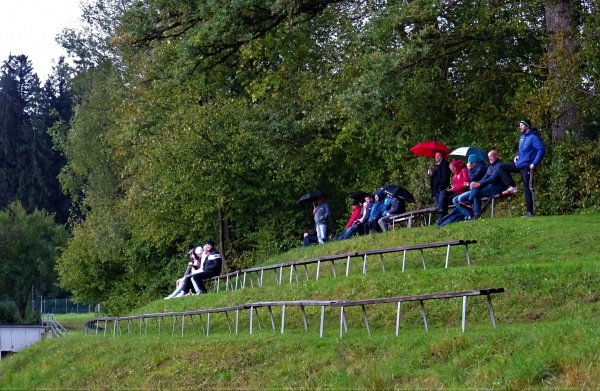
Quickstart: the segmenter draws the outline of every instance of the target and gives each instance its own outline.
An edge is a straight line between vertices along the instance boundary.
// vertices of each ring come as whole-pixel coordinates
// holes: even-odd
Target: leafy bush
[[[12,324],[17,323],[18,318],[18,314],[15,307],[11,305],[0,304],[0,324]]]

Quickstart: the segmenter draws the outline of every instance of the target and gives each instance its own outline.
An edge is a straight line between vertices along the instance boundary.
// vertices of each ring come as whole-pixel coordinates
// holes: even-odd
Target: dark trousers
[[[529,167],[517,168],[515,162],[508,162],[506,163],[502,163],[498,168],[500,176],[505,186],[517,186],[511,176],[512,173],[520,173],[522,181],[527,211],[532,214],[534,213],[533,186],[533,171]]]
[[[199,293],[207,293],[207,290],[205,285],[203,282],[203,280],[219,275],[219,272],[213,271],[205,271],[195,274],[191,277],[197,285],[200,291]]]

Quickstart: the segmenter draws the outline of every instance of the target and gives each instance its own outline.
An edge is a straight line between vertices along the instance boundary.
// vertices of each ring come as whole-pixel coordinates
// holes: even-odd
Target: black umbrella
[[[297,202],[298,204],[301,203],[309,201],[313,201],[321,197],[326,197],[325,193],[322,192],[317,190],[313,192],[305,194],[300,197]]]
[[[400,186],[396,185],[386,185],[381,187],[381,190],[391,194],[394,196],[399,197],[405,200],[406,202],[413,203],[415,202],[414,196],[407,190]]]
[[[365,197],[370,195],[371,194],[364,191],[360,190],[359,191],[355,191],[348,193],[350,197],[351,198],[361,203],[364,203],[365,201]]]

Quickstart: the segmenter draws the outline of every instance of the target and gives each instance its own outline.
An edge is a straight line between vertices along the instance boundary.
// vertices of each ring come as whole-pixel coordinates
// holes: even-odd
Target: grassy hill
[[[471,266],[467,267],[463,248],[452,249],[450,267],[444,270],[445,250],[426,250],[427,270],[423,270],[419,253],[409,254],[405,272],[401,272],[401,256],[385,256],[386,272],[382,272],[378,257],[370,257],[367,275],[360,274],[362,263],[353,260],[350,276],[332,276],[329,266],[316,282],[313,268],[311,280],[289,283],[289,273],[281,286],[276,286],[274,275],[266,274],[264,287],[167,300],[159,299],[132,313],[149,313],[229,306],[253,301],[299,299],[360,299],[496,287],[505,287],[506,293],[492,296],[499,328],[493,329],[484,297],[469,298],[466,333],[461,332],[461,299],[431,301],[427,303],[429,331],[425,332],[418,303],[403,305],[400,335],[395,337],[395,304],[368,307],[371,335],[366,332],[359,307],[347,310],[349,333],[339,338],[339,312],[328,309],[323,338],[319,338],[318,321],[320,310],[308,308],[309,332],[304,331],[299,310],[287,309],[285,334],[272,331],[265,312],[261,313],[264,330],[248,335],[248,314],[240,315],[240,334],[229,335],[223,315],[211,317],[211,335],[203,336],[196,319],[195,334],[186,332],[185,338],[163,331],[159,336],[152,324],[149,336],[102,337],[73,332],[65,339],[49,339],[0,362],[0,389],[88,389],[229,388],[246,389],[269,388],[378,388],[429,389],[433,388],[506,389],[524,388],[573,389],[600,389],[600,214],[573,216],[487,219],[450,225],[441,229],[434,227],[406,229],[308,248],[299,248],[260,263],[277,263],[328,254],[456,239],[476,239],[478,243],[470,247]]]

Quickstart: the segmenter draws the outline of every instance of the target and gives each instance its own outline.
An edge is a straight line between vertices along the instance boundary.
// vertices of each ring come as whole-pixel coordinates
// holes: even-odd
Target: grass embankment
[[[266,312],[262,312],[263,330],[249,336],[247,313],[240,315],[240,335],[229,335],[223,314],[211,316],[211,333],[209,337],[201,335],[198,319],[187,325],[186,337],[171,336],[170,325],[164,325],[160,337],[152,324],[149,336],[121,336],[113,339],[70,332],[69,338],[44,341],[3,361],[0,365],[0,389],[77,388],[97,389],[152,388],[480,388],[511,389],[519,388],[599,389],[600,382],[600,215],[489,219],[452,225],[444,228],[406,229],[303,249],[297,249],[265,262],[272,263],[312,257],[318,255],[456,239],[476,239],[479,243],[470,247],[472,266],[467,268],[463,248],[452,249],[450,267],[444,270],[445,250],[426,250],[427,271],[422,269],[420,255],[410,253],[405,273],[401,273],[401,256],[386,256],[386,274],[382,273],[378,256],[370,258],[367,276],[360,275],[361,263],[354,259],[349,277],[339,277],[345,265],[338,265],[338,278],[334,279],[330,269],[315,282],[313,267],[310,281],[302,281],[305,272],[299,272],[300,282],[289,284],[289,274],[284,277],[284,286],[276,286],[274,274],[266,274],[264,287],[164,301],[160,299],[131,313],[150,313],[226,306],[254,301],[292,299],[356,299],[497,287],[506,287],[506,293],[492,296],[499,329],[492,328],[485,298],[468,298],[467,328],[464,334],[460,332],[461,299],[426,302],[430,332],[424,331],[418,303],[403,305],[400,337],[395,336],[395,304],[368,307],[372,333],[368,336],[358,307],[347,310],[349,333],[339,338],[339,311],[327,310],[324,338],[318,336],[319,308],[307,309],[310,330],[305,333],[298,309],[288,308],[285,334],[279,334],[279,313],[275,313],[277,332],[271,330]]]

